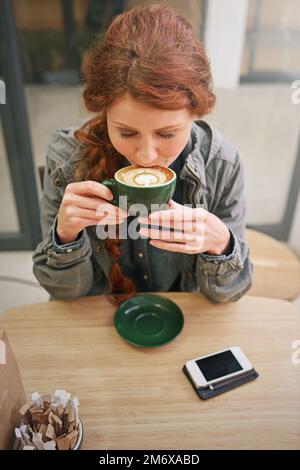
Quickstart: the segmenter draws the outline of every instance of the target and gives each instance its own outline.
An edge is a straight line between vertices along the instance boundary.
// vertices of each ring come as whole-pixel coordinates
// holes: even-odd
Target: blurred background
[[[83,53],[96,36],[103,35],[114,16],[139,4],[154,3],[148,1],[118,0],[2,0],[0,7],[0,79],[6,84],[6,104],[0,104],[0,251],[0,313],[7,307],[32,302],[47,300],[49,295],[38,286],[32,272],[32,251],[40,239],[39,214],[39,202],[41,191],[38,168],[45,164],[46,145],[54,128],[78,125],[86,117],[82,107],[80,75],[80,67]],[[226,137],[237,145],[246,170],[247,226],[264,233],[283,243],[295,260],[300,258],[300,199],[299,195],[300,177],[300,92],[296,100],[297,85],[300,90],[300,15],[299,0],[171,0],[162,2],[180,9],[192,23],[200,39],[204,41],[211,63],[217,99],[216,110],[206,119]]]

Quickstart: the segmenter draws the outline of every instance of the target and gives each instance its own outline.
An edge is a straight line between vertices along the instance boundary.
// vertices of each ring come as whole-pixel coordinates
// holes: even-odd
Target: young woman
[[[91,117],[80,127],[55,130],[48,147],[41,212],[43,240],[37,247],[33,257],[35,274],[40,283],[55,299],[69,299],[91,294],[110,294],[109,299],[117,305],[139,291],[199,291],[215,302],[237,301],[250,287],[252,280],[252,265],[244,238],[245,212],[243,167],[237,149],[201,119],[212,110],[215,103],[210,68],[203,46],[197,38],[190,23],[177,10],[165,5],[153,5],[136,7],[114,18],[101,42],[96,42],[85,55],[83,66],[85,85],[83,94],[84,104]],[[176,190],[167,210],[160,213],[159,224],[155,213],[142,222],[157,225],[156,229],[142,228],[137,239],[119,239],[118,235],[113,239],[102,240],[97,237],[97,225],[120,224],[127,222],[128,212],[110,203],[113,193],[100,182],[112,177],[118,169],[131,164],[147,167],[158,165],[172,168],[177,174]],[[182,218],[186,221],[181,240],[175,240],[170,229],[167,237],[164,229],[177,227]]]

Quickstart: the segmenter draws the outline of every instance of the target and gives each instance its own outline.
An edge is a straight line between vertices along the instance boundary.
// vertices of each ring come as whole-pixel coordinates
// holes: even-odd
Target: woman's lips
[[[142,164],[144,165],[138,164],[136,165],[146,168],[151,168],[155,166],[157,166],[160,164],[156,163],[152,165],[146,165]]]
[[[150,165],[147,165],[136,162],[130,164],[140,166],[142,167],[149,168],[156,166],[167,166],[168,164],[166,160],[162,162],[157,162]]]

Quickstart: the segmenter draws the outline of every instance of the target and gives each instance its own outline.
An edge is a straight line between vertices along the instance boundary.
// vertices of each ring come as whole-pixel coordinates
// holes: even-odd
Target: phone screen
[[[233,354],[230,350],[228,350],[209,357],[197,360],[196,363],[206,380],[206,381],[210,381],[244,369],[242,367]]]

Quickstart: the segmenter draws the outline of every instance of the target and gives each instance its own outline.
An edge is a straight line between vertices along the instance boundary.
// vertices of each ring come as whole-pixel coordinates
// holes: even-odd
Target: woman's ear
[[[192,113],[191,116],[192,116],[192,120],[195,121],[200,119],[202,118],[197,115],[198,114]]]

